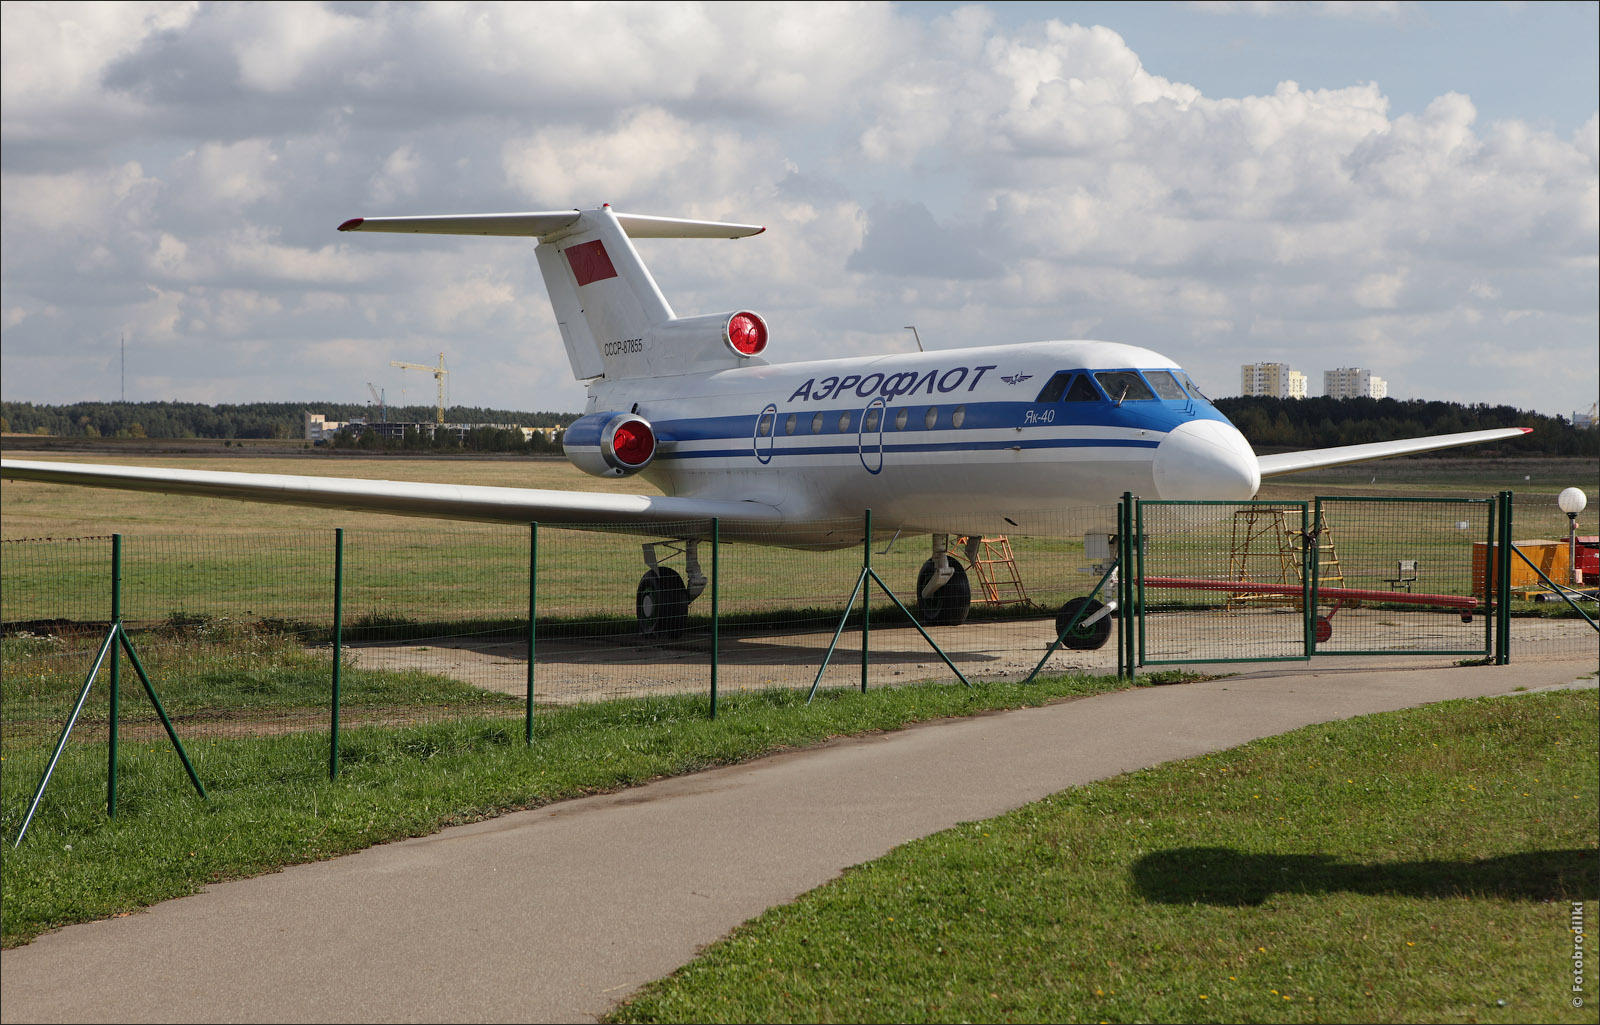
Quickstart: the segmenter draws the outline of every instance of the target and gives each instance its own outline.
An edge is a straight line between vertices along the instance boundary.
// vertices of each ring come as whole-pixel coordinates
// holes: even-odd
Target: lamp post
[[[1571,582],[1576,585],[1583,583],[1576,559],[1575,542],[1576,518],[1586,508],[1587,500],[1585,493],[1577,487],[1568,487],[1559,494],[1557,502],[1559,509],[1569,517],[1569,563]]]

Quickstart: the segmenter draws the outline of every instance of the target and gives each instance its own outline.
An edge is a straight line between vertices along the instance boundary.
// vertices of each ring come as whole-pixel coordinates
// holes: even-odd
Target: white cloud
[[[749,306],[769,316],[776,352],[793,359],[909,346],[901,326],[915,321],[932,345],[1098,334],[1172,353],[1222,392],[1265,347],[1315,375],[1319,362],[1382,366],[1450,354],[1457,343],[1514,345],[1535,325],[1554,358],[1592,367],[1600,220],[1600,118],[1563,137],[1532,118],[1481,123],[1471,97],[1443,88],[1421,113],[1393,115],[1382,82],[1309,89],[1289,80],[1258,96],[1211,96],[1152,67],[1112,28],[1048,22],[1012,29],[976,5],[931,18],[884,4],[190,5],[5,3],[0,202],[5,270],[4,379],[7,397],[70,399],[84,378],[44,372],[50,353],[90,368],[125,329],[172,360],[140,379],[219,400],[298,395],[305,382],[274,353],[335,351],[318,383],[359,397],[392,358],[419,359],[445,348],[455,393],[492,405],[578,406],[527,242],[333,234],[349,215],[559,208],[610,201],[623,210],[767,223],[768,234],[738,242],[646,242],[640,248],[676,309],[688,314]],[[1547,374],[1486,375],[1453,360],[1417,391],[1534,406],[1586,406],[1593,379],[1561,382],[1573,395],[1551,400]],[[1318,16],[1407,18],[1410,7],[1327,4]],[[1299,6],[1249,5],[1254,13],[1293,16]]]

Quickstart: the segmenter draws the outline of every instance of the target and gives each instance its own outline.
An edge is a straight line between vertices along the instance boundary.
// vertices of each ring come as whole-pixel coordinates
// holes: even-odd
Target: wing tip
[[[339,225],[337,230],[341,232],[355,230],[359,229],[364,222],[365,218],[357,217],[348,220]]]

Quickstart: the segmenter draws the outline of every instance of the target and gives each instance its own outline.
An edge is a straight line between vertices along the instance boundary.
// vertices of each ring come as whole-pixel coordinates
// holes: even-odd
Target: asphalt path
[[[610,795],[564,802],[249,880],[226,883],[132,916],[66,928],[0,955],[0,1016],[6,1021],[580,1021],[600,1016],[642,984],[669,973],[736,925],[906,841],[967,821],[992,816],[1065,788],[1325,721],[1440,701],[1570,685],[1595,686],[1593,660],[1415,670],[1274,668],[1201,683],[1124,691],[1037,708],[932,723],[663,781]]]

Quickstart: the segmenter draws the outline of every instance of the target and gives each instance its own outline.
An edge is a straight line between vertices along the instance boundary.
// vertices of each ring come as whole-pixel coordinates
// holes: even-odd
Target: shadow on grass
[[[1431,898],[1490,896],[1519,900],[1548,901],[1589,898],[1595,892],[1600,858],[1593,850],[1537,850],[1483,859],[1459,861],[1441,860],[1350,863],[1325,855],[1247,853],[1227,847],[1184,847],[1153,853],[1138,860],[1131,871],[1137,892],[1149,902],[1182,904],[1259,905],[1277,893],[1321,894],[1334,892]]]

